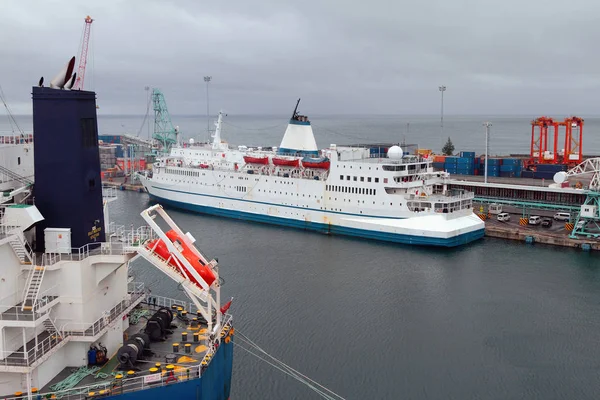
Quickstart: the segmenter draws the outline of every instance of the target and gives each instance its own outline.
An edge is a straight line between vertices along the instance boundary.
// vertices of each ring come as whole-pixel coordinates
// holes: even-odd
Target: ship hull
[[[163,204],[193,212],[237,219],[309,230],[330,234],[351,236],[375,240],[414,245],[449,247],[461,246],[480,239],[484,236],[484,223],[472,213],[457,217],[447,221],[443,215],[432,215],[410,218],[394,218],[367,216],[355,214],[325,212],[321,210],[287,206],[254,201],[233,199],[154,186],[151,182],[142,177],[142,182],[153,199]],[[301,209],[303,213],[293,219],[284,215],[297,214]],[[440,226],[447,226],[446,230],[440,230]]]
[[[232,374],[233,354],[234,340],[229,343],[221,342],[221,345],[211,361],[207,369],[203,372],[202,377],[159,386],[152,388],[112,395],[108,397],[112,399],[133,400],[149,400],[182,399],[223,400],[229,400]],[[114,392],[118,392],[117,388]]]

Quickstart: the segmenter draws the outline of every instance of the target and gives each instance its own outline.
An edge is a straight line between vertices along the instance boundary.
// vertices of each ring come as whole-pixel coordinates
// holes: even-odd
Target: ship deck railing
[[[27,367],[31,367],[59,344],[73,337],[94,337],[98,335],[121,315],[128,310],[136,306],[143,300],[147,293],[142,282],[129,282],[129,297],[124,299],[105,314],[92,323],[68,323],[62,326],[59,332],[51,332],[45,331],[27,343],[27,352],[22,349],[15,351],[6,351],[0,352],[0,366]]]
[[[126,310],[135,304],[136,305],[141,302],[140,298],[144,297],[147,293],[144,289],[144,284],[140,282],[130,282],[129,298],[124,299],[105,314],[92,323],[87,322],[68,322],[62,326],[60,330],[65,337],[70,336],[76,336],[80,337],[85,336],[90,337],[94,337],[101,333],[104,328],[105,328]]]
[[[174,369],[172,375],[163,371],[155,373],[150,373],[149,368],[155,365],[149,362],[148,369],[137,372],[131,377],[124,373],[121,379],[114,378],[114,376],[107,380],[96,382],[92,384],[79,386],[70,389],[59,391],[53,391],[36,393],[33,398],[53,398],[65,400],[80,400],[113,395],[119,395],[149,389],[176,384],[190,380],[201,378],[203,372],[210,364],[213,358],[204,356],[203,360],[207,362],[204,367],[199,361],[197,364],[183,364],[173,363]],[[220,337],[222,332],[225,327],[229,330],[232,326],[232,316],[229,314],[225,314],[222,323],[221,329],[217,336]],[[20,396],[7,397],[3,400],[22,400],[27,397],[27,393]]]
[[[24,367],[28,367],[32,365],[41,358],[43,357],[65,340],[59,333],[52,333],[45,331],[37,335],[37,337],[29,341],[26,345],[26,350],[22,347],[17,351],[4,351],[0,352],[0,366]]]

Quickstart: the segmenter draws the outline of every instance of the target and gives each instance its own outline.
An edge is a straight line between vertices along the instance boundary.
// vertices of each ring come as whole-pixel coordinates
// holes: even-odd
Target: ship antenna
[[[297,111],[299,104],[299,103],[301,99],[299,98],[296,105],[291,119],[295,119],[297,115]]]

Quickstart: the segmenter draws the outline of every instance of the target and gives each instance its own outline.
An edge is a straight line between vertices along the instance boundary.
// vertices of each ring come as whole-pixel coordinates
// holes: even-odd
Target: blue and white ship
[[[230,397],[234,330],[228,309],[231,301],[221,307],[219,271],[216,260],[208,260],[196,248],[192,234],[181,231],[158,204],[140,213],[147,224],[137,229],[118,227],[108,221],[108,205],[116,198],[114,190],[101,186],[95,92],[68,90],[69,71],[52,80],[54,87],[33,87],[35,185],[27,183],[5,192],[1,199],[0,242],[0,377],[0,398],[7,399],[188,399],[192,398],[224,400]],[[151,294],[145,286],[130,276],[129,262],[140,256],[179,284],[189,298],[189,302]]]
[[[448,190],[449,173],[433,171],[431,160],[418,156],[406,155],[398,145],[370,145],[338,146],[334,144],[323,150],[318,150],[309,119],[297,113],[298,103],[279,147],[265,148],[231,147],[221,138],[222,114],[218,117],[212,143],[194,144],[172,148],[170,154],[156,162],[151,173],[140,174],[140,179],[147,192],[159,202],[191,211],[312,230],[333,234],[340,234],[407,244],[451,247],[465,244],[484,237],[484,222],[473,213],[472,203],[474,195],[466,191]]]

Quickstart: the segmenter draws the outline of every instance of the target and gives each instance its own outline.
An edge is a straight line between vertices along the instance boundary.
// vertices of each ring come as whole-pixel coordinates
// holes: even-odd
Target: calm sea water
[[[485,133],[482,123],[489,120],[492,124],[490,132],[490,154],[504,155],[509,154],[529,154],[531,129],[529,116],[445,116],[443,133],[441,129],[439,116],[315,116],[310,116],[317,143],[321,148],[333,143],[342,144],[373,142],[385,142],[413,144],[439,152],[449,136],[453,142],[457,150],[474,151],[482,155],[485,149]],[[223,137],[234,145],[268,146],[279,145],[289,117],[285,115],[275,116],[247,116],[229,115],[225,118]],[[118,134],[125,133],[147,138],[154,125],[149,126],[143,116],[107,116],[100,113],[98,118],[99,134]],[[183,139],[207,140],[207,118],[197,116],[172,116],[173,124],[179,127]],[[600,155],[600,117],[585,117],[583,147],[585,155]],[[32,121],[30,116],[17,116],[17,122],[22,129],[28,132],[32,132]],[[8,132],[12,130],[8,118],[0,113],[0,132]],[[564,132],[561,131],[560,148],[564,148]]]
[[[600,258],[597,254],[486,238],[472,245],[450,250],[410,247],[340,237],[168,210],[173,218],[197,238],[201,251],[220,260],[220,271],[225,280],[222,298],[235,297],[231,311],[235,317],[236,329],[247,335],[273,355],[349,399],[597,399],[600,395],[600,362]],[[318,399],[313,391],[236,348],[232,397],[243,399]],[[121,192],[112,209],[112,219],[126,225],[143,223],[138,212],[150,204],[146,194]],[[136,278],[152,286],[157,294],[182,297],[182,292],[143,260],[133,265]]]
[[[574,250],[488,239],[457,249],[446,250],[393,245],[184,213],[170,209],[171,217],[197,238],[201,251],[220,260],[220,271],[225,280],[222,298],[235,297],[231,311],[235,316],[236,329],[250,337],[270,353],[349,399],[597,399],[600,395],[600,312],[600,256]],[[416,143],[422,147],[441,148],[439,120],[435,117],[311,117],[318,144],[386,141]],[[451,136],[457,149],[483,152],[483,120],[492,121],[491,153],[527,153],[530,130],[528,117],[446,117],[444,137]],[[236,348],[232,399],[317,399],[313,391]],[[224,136],[233,144],[278,145],[288,117],[254,117],[228,116]],[[138,213],[150,204],[146,194],[119,192],[119,199],[111,205],[111,219],[121,224],[139,226],[143,222]],[[184,299],[181,291],[150,265],[140,260],[133,267],[137,279],[151,286],[155,293]],[[100,132],[106,134],[130,133],[148,135],[141,117],[99,117]],[[205,138],[205,118],[174,117],[185,137]],[[586,137],[589,150],[600,154],[600,119],[586,118]],[[31,130],[30,118],[18,117],[23,130]],[[0,131],[10,130],[8,122],[0,117]]]

